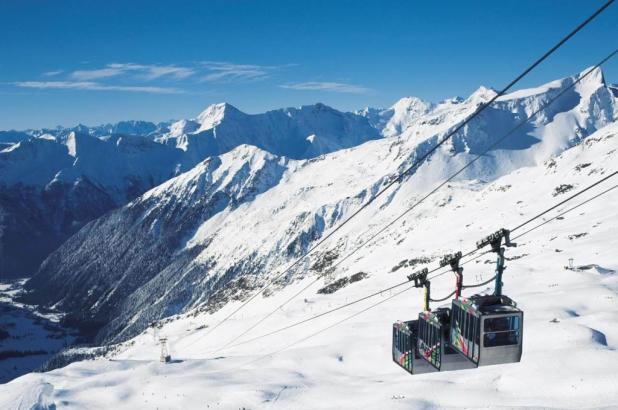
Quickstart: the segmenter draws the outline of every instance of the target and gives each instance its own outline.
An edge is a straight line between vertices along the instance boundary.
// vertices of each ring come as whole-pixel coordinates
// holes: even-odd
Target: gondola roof
[[[459,301],[466,310],[471,309],[483,314],[502,313],[516,313],[521,311],[516,305],[516,303],[508,297],[503,295],[499,296],[491,295],[474,295],[468,298],[464,298]]]

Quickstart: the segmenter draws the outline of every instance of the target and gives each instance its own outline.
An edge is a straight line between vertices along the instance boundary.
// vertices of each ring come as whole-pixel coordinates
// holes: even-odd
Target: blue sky
[[[250,114],[276,108],[322,102],[342,110],[389,106],[402,96],[414,95],[431,101],[472,93],[481,84],[499,89],[605,1],[441,1],[275,1],[142,1],[77,1],[21,0],[0,2],[0,129],[96,124],[127,119],[159,120],[194,117],[210,103],[227,101]],[[618,45],[618,5],[613,5],[521,84],[526,87],[576,73],[598,61]],[[618,82],[618,61],[610,61],[604,70],[608,82]]]

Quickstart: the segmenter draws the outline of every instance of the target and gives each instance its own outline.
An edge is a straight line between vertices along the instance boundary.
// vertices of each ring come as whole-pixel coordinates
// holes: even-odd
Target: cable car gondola
[[[425,373],[436,372],[437,370],[424,360],[420,356],[417,348],[418,320],[413,320],[404,322],[397,322],[393,324],[393,332],[392,355],[393,361],[409,373],[414,374],[421,374]]]
[[[486,295],[475,295],[470,298],[452,301],[452,318],[450,340],[452,346],[474,364],[478,366],[519,362],[522,355],[523,327],[523,312],[517,308],[514,302],[506,296]]]
[[[438,371],[446,371],[468,369],[476,367],[473,363],[470,362],[450,346],[449,336],[450,324],[450,310],[447,306],[446,308],[439,308],[435,311],[426,311],[419,314],[418,328],[419,332],[417,344],[418,351],[421,357]]]
[[[393,360],[411,374],[418,374],[439,371],[456,370],[476,367],[449,346],[450,311],[448,307],[439,309],[435,312],[431,312],[429,308],[430,294],[430,283],[427,279],[428,270],[424,269],[408,277],[414,281],[416,287],[424,287],[425,291],[424,311],[419,314],[418,320],[403,322],[398,322],[393,325]]]
[[[492,251],[497,254],[497,258],[494,295],[475,295],[469,298],[460,300],[456,299],[452,301],[452,306],[450,340],[451,346],[477,366],[520,362],[523,349],[523,311],[519,309],[514,301],[507,296],[502,295],[502,276],[504,269],[504,252],[505,248],[501,246],[503,238],[506,246],[516,246],[510,242],[508,230],[502,229],[477,243],[478,249],[491,244]]]
[[[432,312],[429,305],[431,289],[430,282],[425,275],[421,275],[418,279],[412,278],[415,279],[415,285],[419,284],[425,286],[425,295],[424,312],[419,313],[419,325],[418,350],[421,356],[436,369],[440,371],[445,371],[467,369],[475,367],[475,365],[469,362],[450,346],[450,338],[451,310],[447,307],[442,307]],[[462,256],[461,252],[453,254],[445,255],[440,262],[440,266],[450,265],[456,276],[456,289],[454,293],[457,298],[460,294],[462,283],[462,275],[463,269],[459,265],[459,261]],[[450,294],[446,299],[450,298]]]
[[[493,295],[475,295],[468,298],[460,299],[463,279],[463,269],[458,264],[462,256],[461,252],[451,255],[446,255],[440,262],[441,266],[450,266],[457,278],[455,291],[445,299],[435,300],[430,298],[430,282],[427,277],[428,270],[424,269],[408,276],[409,281],[414,281],[414,287],[425,287],[424,311],[420,313],[417,321],[398,322],[393,325],[393,360],[411,374],[466,369],[487,365],[519,362],[522,356],[523,336],[523,313],[509,297],[501,294],[502,288],[502,274],[504,270],[504,249],[501,245],[503,238],[506,246],[516,246],[509,241],[509,230],[502,229],[477,243],[478,250],[489,244],[498,255],[495,280],[495,290]],[[455,295],[450,308],[443,307],[431,312],[429,305],[430,301],[438,302],[449,298]]]

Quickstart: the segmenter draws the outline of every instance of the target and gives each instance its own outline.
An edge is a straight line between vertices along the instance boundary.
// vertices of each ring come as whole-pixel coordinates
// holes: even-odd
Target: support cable
[[[605,177],[599,180],[591,185],[571,196],[562,201],[548,209],[534,216],[511,230],[512,233],[517,230],[526,225],[532,221],[541,217],[554,209],[555,209],[574,198],[591,189],[603,182],[615,176],[618,172],[618,171],[614,171],[616,172],[611,173]]]
[[[441,302],[446,301],[446,300],[451,298],[454,294],[455,296],[456,291],[453,291],[448,295],[442,298],[438,299],[434,299],[430,298],[429,300],[432,302]]]
[[[266,333],[216,350],[216,352],[229,348],[240,346],[287,330],[328,315],[337,311],[395,289],[410,283],[405,281],[344,304],[302,320],[282,327]],[[618,187],[618,185],[615,185],[610,188],[565,211],[519,235],[514,239],[519,238],[532,231],[596,199]],[[460,263],[462,265],[477,260],[492,251],[484,251],[473,258]],[[593,186],[598,185],[598,181],[580,191],[576,194],[567,199],[571,200],[589,190]],[[495,277],[479,285],[466,285],[462,288],[472,288],[486,285],[495,279]],[[433,279],[451,272],[450,268],[427,278]],[[530,219],[525,223],[528,224],[546,214],[548,212],[542,212],[535,218]],[[478,248],[464,254],[462,258],[470,256],[479,251]],[[439,270],[442,268],[436,268],[428,272],[431,273]],[[549,209],[555,209],[557,206],[553,206]],[[414,286],[405,289],[408,290],[414,288]],[[618,171],[611,174],[615,176]],[[560,201],[563,204],[568,201]],[[388,300],[392,297],[390,297],[384,300]],[[525,226],[520,224],[519,227]],[[606,177],[601,180],[606,180]],[[443,301],[439,299],[437,301]]]
[[[496,279],[496,276],[493,276],[492,278],[484,282],[472,285],[465,285],[461,287],[464,289],[480,287],[484,286],[492,282]]]

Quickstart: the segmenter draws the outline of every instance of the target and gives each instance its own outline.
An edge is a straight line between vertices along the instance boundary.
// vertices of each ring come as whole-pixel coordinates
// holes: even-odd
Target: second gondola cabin
[[[468,360],[450,346],[449,336],[450,330],[450,309],[447,307],[444,308],[439,308],[435,311],[426,311],[419,314],[418,327],[418,339],[417,346],[420,356],[430,364],[437,370],[442,371],[469,369],[477,366]]]
[[[422,359],[417,348],[418,336],[418,320],[404,321],[400,321],[393,324],[393,330],[392,357],[394,362],[411,374],[422,374],[426,373],[437,372],[437,370],[426,361]]]

